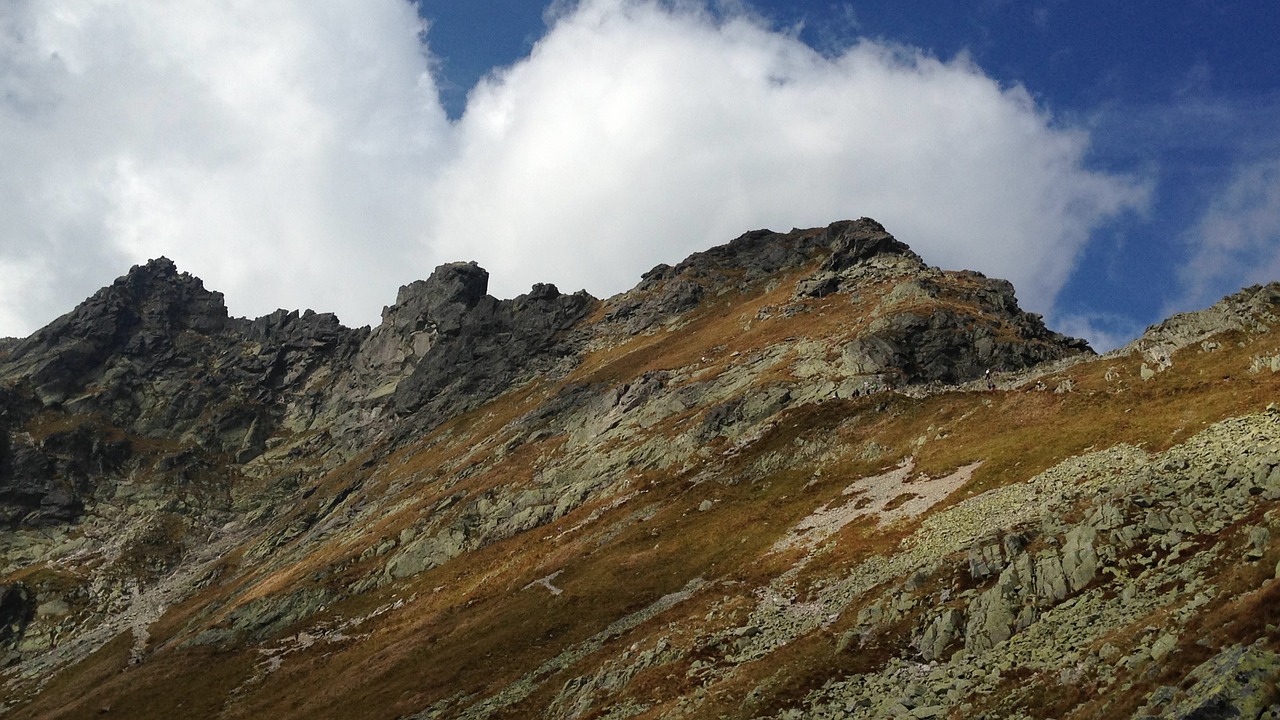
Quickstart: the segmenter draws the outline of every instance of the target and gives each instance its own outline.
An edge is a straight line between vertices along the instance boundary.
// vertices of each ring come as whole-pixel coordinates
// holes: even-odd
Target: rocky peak
[[[439,333],[457,331],[467,313],[487,296],[488,272],[472,261],[445,264],[436,268],[426,280],[419,280],[400,287],[394,304],[383,308],[381,324],[376,328],[356,360],[356,371],[362,382],[372,381],[379,374],[385,382],[395,383],[410,371],[414,362],[428,351]]]
[[[529,293],[504,301],[482,294],[489,275],[474,263],[438,267],[419,296],[427,298],[430,342],[421,352],[410,376],[396,387],[395,406],[401,415],[426,410],[423,421],[431,426],[455,413],[486,401],[521,381],[556,369],[562,362],[572,364],[586,338],[582,333],[575,335],[569,331],[595,307],[598,301],[584,291],[568,295],[561,294],[554,284],[536,284]]]
[[[564,295],[552,284],[535,284],[529,293],[503,301],[487,295],[488,272],[472,261],[437,266],[429,278],[400,287],[395,305],[383,309],[383,321],[362,344],[328,404],[331,413],[361,432],[386,426],[384,410],[393,409],[396,416],[415,415],[414,428],[430,427],[491,398],[518,383],[572,361],[582,340],[570,331],[598,302],[586,292]]]
[[[823,252],[829,252],[833,270],[842,269],[880,254],[897,255],[919,259],[907,245],[897,240],[876,221],[866,217],[855,220],[836,221],[826,227],[780,233],[765,229],[750,231],[728,243],[691,256],[673,268],[670,275],[686,274],[703,276],[720,271],[744,271],[748,282],[804,265]],[[652,271],[647,277],[661,275]]]
[[[718,291],[731,287],[746,289],[813,262],[819,257],[826,256],[814,277],[821,277],[819,295],[834,291],[839,285],[834,275],[878,257],[904,260],[923,267],[923,261],[905,244],[897,240],[873,219],[840,220],[826,227],[780,233],[765,229],[749,231],[726,244],[693,254],[675,266],[660,264],[643,275],[641,283],[634,289],[616,298],[607,318],[623,335],[644,332],[697,306],[709,288]]]
[[[823,270],[838,272],[878,255],[902,256],[924,263],[907,245],[897,240],[877,222],[869,218],[862,218],[856,221],[843,221],[831,224],[821,232],[818,242],[831,250],[831,254],[822,265]]]
[[[461,328],[468,313],[486,298],[489,273],[474,262],[458,262],[438,266],[426,280],[419,280],[400,287],[394,305],[384,307],[381,322],[362,345],[345,377],[342,390],[335,399],[336,405],[379,403],[395,391],[398,384],[412,372],[418,361],[430,351],[442,333],[455,333]]]
[[[400,288],[395,305],[384,309],[383,324],[390,324],[401,329],[411,327],[415,330],[422,330],[427,324],[448,318],[454,318],[461,312],[473,307],[486,297],[489,273],[472,261],[451,263],[438,266],[427,279],[413,282]]]
[[[1126,354],[1134,351],[1143,352],[1157,361],[1181,348],[1203,341],[1215,334],[1228,330],[1258,332],[1280,323],[1274,309],[1280,302],[1280,283],[1251,286],[1224,298],[1212,306],[1201,310],[1176,314],[1162,322],[1148,327],[1140,338],[1119,351]]]
[[[309,309],[303,312],[280,309],[270,314],[253,320],[246,326],[245,333],[246,338],[254,342],[301,346],[325,345],[345,334],[357,332],[344,327],[334,313],[317,313]]]
[[[430,305],[436,307],[448,304],[461,304],[471,308],[487,295],[489,273],[473,261],[450,263],[438,266],[427,280],[422,282],[421,290],[427,297]]]
[[[172,260],[162,257],[132,268],[129,272],[82,303],[78,307],[18,344],[4,363],[7,374],[27,375],[45,400],[58,401],[102,374],[114,360],[129,358],[147,368],[171,362],[184,353],[176,342],[184,332],[210,336],[227,328],[229,321],[222,294],[206,290],[199,278],[178,271]]]
[[[228,315],[222,293],[205,290],[202,280],[184,272],[179,272],[174,262],[162,256],[140,266],[133,266],[128,273],[81,306],[88,320],[102,320],[104,315],[126,322],[136,316],[141,331],[171,335],[188,329],[208,336],[227,327]]]

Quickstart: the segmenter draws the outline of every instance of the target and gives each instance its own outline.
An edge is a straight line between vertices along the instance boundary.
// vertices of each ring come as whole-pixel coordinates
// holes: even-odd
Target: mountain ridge
[[[1269,534],[1280,485],[1275,326],[1280,286],[1251,287],[1204,311],[1171,318],[1125,348],[1100,356],[1018,308],[1012,285],[971,272],[933,269],[873,219],[782,233],[761,230],[645,274],[636,288],[603,301],[543,284],[507,301],[487,295],[487,273],[473,263],[451,263],[400,289],[377,328],[344,328],[333,315],[281,311],[252,320],[228,317],[222,298],[163,258],[138,267],[0,358],[0,651],[4,707],[16,717],[126,716],[457,717],[1141,717],[1142,708],[1185,707],[1184,717],[1216,701],[1258,718],[1276,702],[1264,685],[1280,675],[1268,619],[1277,559]],[[1112,699],[1051,700],[1063,672]]]

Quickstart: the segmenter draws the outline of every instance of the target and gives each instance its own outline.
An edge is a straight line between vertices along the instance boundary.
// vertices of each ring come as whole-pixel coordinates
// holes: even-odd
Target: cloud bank
[[[1047,313],[1093,228],[1144,202],[1145,189],[1130,179],[1085,169],[1088,135],[1058,125],[1021,87],[1002,87],[965,59],[938,60],[913,49],[867,41],[824,55],[750,14],[713,15],[699,3],[601,0],[559,6],[551,26],[529,57],[488,77],[471,94],[463,117],[448,123],[431,75],[430,36],[404,0],[234,0],[197,6],[105,0],[12,0],[0,10],[0,200],[0,334],[27,334],[133,264],[164,253],[226,295],[233,314],[258,315],[282,306],[336,311],[347,324],[373,323],[400,283],[425,276],[440,262],[474,258],[492,272],[494,293],[511,296],[542,280],[604,296],[633,286],[641,272],[761,226],[782,230],[866,215],[876,218],[935,265],[976,269],[1014,281],[1026,306]]]

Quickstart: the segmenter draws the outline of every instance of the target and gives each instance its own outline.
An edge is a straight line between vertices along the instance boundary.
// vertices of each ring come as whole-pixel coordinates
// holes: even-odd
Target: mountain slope
[[[227,318],[221,299],[162,259],[138,268],[0,358],[4,406],[0,501],[9,530],[0,536],[0,645],[8,654],[4,701],[13,717],[583,717],[1064,717],[1192,716],[1209,702],[1257,716],[1276,699],[1273,510],[1280,491],[1280,416],[1267,408],[1277,395],[1276,286],[1250,289],[1203,313],[1171,319],[1125,349],[1099,358],[1018,309],[1009,283],[932,268],[871,220],[781,234],[760,231],[646,274],[636,289],[605,301],[544,286],[511,301],[486,296],[487,273],[472,264],[452,264],[401,290],[377,329],[347,330],[330,316],[281,312],[252,321]]]

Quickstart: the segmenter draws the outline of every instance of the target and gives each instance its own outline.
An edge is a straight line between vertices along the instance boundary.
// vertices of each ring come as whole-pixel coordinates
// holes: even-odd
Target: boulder
[[[1072,592],[1079,592],[1092,581],[1096,574],[1098,566],[1098,557],[1094,545],[1097,535],[1097,530],[1089,525],[1074,526],[1067,535],[1063,550],[1062,563],[1063,573]]]
[[[1249,529],[1248,546],[1245,552],[1245,559],[1251,561],[1256,561],[1262,559],[1266,554],[1271,538],[1270,530],[1265,526],[1254,526]]]
[[[1226,648],[1191,671],[1181,684],[1188,689],[1177,694],[1176,699],[1161,709],[1161,716],[1170,720],[1199,720],[1226,719],[1257,720],[1276,700],[1276,684],[1280,677],[1280,656],[1259,646],[1237,646]]]
[[[1121,526],[1124,522],[1124,518],[1121,510],[1112,503],[1108,501],[1097,507],[1089,513],[1087,523],[1098,530],[1111,530]]]
[[[386,573],[388,577],[395,579],[410,577],[438,566],[462,553],[465,548],[466,536],[464,530],[456,529],[443,531],[433,536],[423,537],[411,542],[390,558],[386,565]]]
[[[1037,556],[1035,568],[1035,584],[1034,589],[1036,597],[1044,604],[1053,604],[1064,600],[1068,593],[1068,580],[1063,570],[1061,558],[1055,551],[1048,551]]]
[[[966,651],[975,653],[989,650],[1011,637],[1016,617],[1014,609],[1002,593],[1000,587],[996,586],[980,594],[973,600],[968,608],[964,639]]]
[[[1149,652],[1152,659],[1158,663],[1163,661],[1176,647],[1177,643],[1177,636],[1172,634],[1164,634],[1157,639],[1151,646]]]
[[[1001,554],[1001,549],[999,544],[995,542],[987,542],[985,543],[975,543],[968,551],[969,572],[972,579],[979,580],[999,572],[1003,568],[1004,560]]]
[[[922,658],[926,661],[931,661],[943,658],[948,647],[959,638],[963,637],[965,632],[964,615],[960,610],[953,608],[947,608],[935,617],[928,625],[916,643]]]

